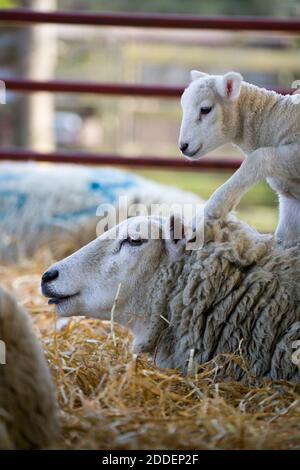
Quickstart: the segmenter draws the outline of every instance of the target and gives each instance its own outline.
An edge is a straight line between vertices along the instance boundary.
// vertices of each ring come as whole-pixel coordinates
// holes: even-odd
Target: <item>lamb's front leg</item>
[[[279,222],[275,233],[275,237],[278,242],[282,242],[285,246],[289,246],[294,244],[300,241],[300,201],[294,198],[286,196],[280,195],[279,198]]]
[[[267,170],[269,166],[268,162],[272,155],[273,148],[261,148],[248,155],[239,168],[227,181],[214,192],[208,201],[205,206],[204,213],[206,217],[219,218],[227,217],[225,216],[234,209],[239,202],[242,196],[254,185],[258,182],[266,178],[268,174]]]
[[[280,215],[278,227],[275,234],[276,238],[289,244],[300,240],[300,222],[298,222],[300,214],[300,191],[299,187],[300,175],[300,143],[295,143],[274,147],[270,147],[260,148],[248,156],[239,169],[226,183],[216,190],[206,204],[204,211],[204,216],[218,218],[226,216],[237,204],[246,191],[259,181],[266,178],[271,187],[279,193],[280,197]]]

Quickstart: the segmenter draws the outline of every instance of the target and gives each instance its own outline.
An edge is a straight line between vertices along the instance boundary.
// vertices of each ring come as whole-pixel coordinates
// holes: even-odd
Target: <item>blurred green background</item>
[[[280,0],[213,0],[209,1],[189,0],[58,0],[58,8],[64,8],[101,10],[134,11],[172,13],[187,13],[203,15],[270,15],[274,16],[294,14],[297,10],[297,1],[291,0],[284,1]]]
[[[237,209],[236,213],[238,217],[253,226],[260,231],[265,232],[269,232],[275,229],[277,222],[277,196],[269,187],[266,183],[259,183],[245,195]],[[212,193],[219,186],[230,176],[230,173],[220,172],[216,173],[206,172],[208,173],[193,172],[144,170],[137,172],[141,175],[162,183],[174,185],[186,190],[192,191],[207,200]]]
[[[203,30],[180,30],[52,25],[28,27],[0,23],[0,77],[15,76],[37,79],[95,80],[102,82],[118,82],[186,86],[189,82],[189,71],[196,68],[211,73],[221,73],[232,69],[241,72],[246,80],[261,86],[290,86],[293,81],[300,78],[300,35],[272,32],[215,31]],[[60,149],[122,154],[137,157],[147,155],[181,158],[177,144],[181,115],[179,100],[146,98],[97,96],[85,94],[25,95],[17,93],[8,93],[6,106],[1,108],[0,123],[0,146],[28,147],[41,151]],[[95,11],[130,11],[209,15],[300,16],[300,0],[215,0],[209,1],[187,0],[0,0],[0,8],[15,7]],[[263,231],[274,230],[277,218],[277,197],[264,182],[251,190],[243,199],[239,207],[239,216]],[[137,172],[155,180],[195,192],[205,199],[229,177],[230,173],[153,170],[144,170]],[[232,146],[228,145],[210,154],[207,158],[241,158],[241,154]]]

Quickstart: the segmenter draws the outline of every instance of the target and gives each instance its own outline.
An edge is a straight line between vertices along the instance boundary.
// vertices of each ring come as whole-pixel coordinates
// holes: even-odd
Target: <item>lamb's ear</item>
[[[200,71],[194,70],[193,70],[190,72],[191,80],[194,81],[200,78],[206,77],[209,75],[205,73]]]
[[[229,72],[222,76],[216,78],[216,87],[218,92],[221,97],[227,99],[232,100],[237,99],[240,93],[241,85],[243,78],[241,74],[234,72]]]

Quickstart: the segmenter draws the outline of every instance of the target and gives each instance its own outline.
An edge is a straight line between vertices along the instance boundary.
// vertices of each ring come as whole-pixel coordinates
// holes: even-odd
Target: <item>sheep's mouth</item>
[[[77,293],[65,296],[57,294],[55,295],[52,294],[48,301],[48,305],[58,305],[63,303],[79,295],[80,293],[81,292],[77,292]]]

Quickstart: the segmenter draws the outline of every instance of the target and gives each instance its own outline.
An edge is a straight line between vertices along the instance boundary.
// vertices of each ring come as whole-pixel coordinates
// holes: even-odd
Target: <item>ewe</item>
[[[192,159],[196,159],[224,144],[231,142],[237,145],[246,154],[246,158],[237,172],[211,196],[206,207],[206,215],[217,218],[224,217],[235,207],[244,193],[258,181],[266,179],[269,184],[279,195],[280,216],[276,234],[277,239],[292,243],[300,239],[300,96],[283,96],[271,91],[243,82],[240,74],[231,72],[221,76],[208,75],[197,71],[191,71],[192,82],[182,95],[183,116],[179,141],[179,145],[183,154]]]
[[[47,447],[53,444],[58,432],[58,426],[55,397],[48,368],[39,345],[31,330],[29,319],[25,311],[21,309],[9,294],[0,288],[0,338],[1,342],[0,381],[0,449],[38,449]]]
[[[79,248],[93,239],[96,234],[96,225],[100,219],[100,214],[96,215],[97,209],[102,203],[105,207],[109,204],[118,209],[120,196],[127,196],[128,205],[141,203],[148,207],[153,203],[164,203],[171,204],[175,203],[195,205],[202,201],[195,195],[172,187],[159,184],[140,177],[134,173],[108,167],[100,169],[87,166],[71,165],[41,165],[34,163],[19,163],[8,162],[0,164],[0,261],[9,262],[23,256],[33,256],[38,249],[45,246],[52,251],[57,259]]]
[[[233,353],[241,350],[250,373],[255,376],[263,376],[275,379],[286,379],[297,382],[300,377],[298,368],[292,361],[294,342],[300,339],[300,258],[295,247],[286,249],[275,244],[271,237],[259,234],[246,225],[232,219],[225,222],[215,221],[205,225],[205,244],[201,250],[186,250],[186,240],[175,236],[174,226],[180,234],[183,225],[179,218],[166,219],[153,216],[128,219],[118,227],[118,238],[115,231],[109,231],[69,257],[55,264],[42,277],[42,291],[56,307],[59,316],[84,315],[108,320],[119,283],[121,287],[115,312],[115,320],[130,328],[134,335],[134,353],[149,352],[159,367],[180,368],[185,374],[191,350],[194,350],[194,359],[199,364],[206,362],[220,353]],[[238,364],[232,362],[228,367],[219,370],[218,374],[240,380],[248,376]],[[144,235],[151,231],[152,239]]]

